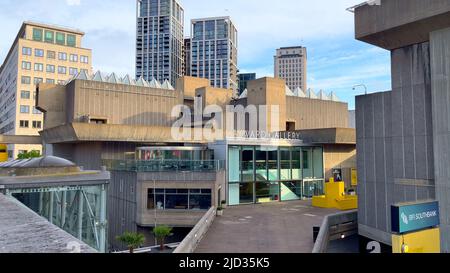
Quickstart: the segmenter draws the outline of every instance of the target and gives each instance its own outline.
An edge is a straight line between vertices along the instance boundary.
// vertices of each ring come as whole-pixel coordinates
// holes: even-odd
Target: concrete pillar
[[[434,158],[435,166],[434,170],[436,189],[436,198],[439,202],[440,207],[441,225],[441,251],[448,254],[450,250],[450,173],[449,169],[450,163],[450,28],[440,30],[431,33],[430,38],[431,74],[432,88],[433,122]]]

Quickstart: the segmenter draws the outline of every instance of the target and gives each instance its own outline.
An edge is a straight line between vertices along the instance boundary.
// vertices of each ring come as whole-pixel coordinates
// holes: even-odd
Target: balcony
[[[102,164],[107,167],[108,170],[115,171],[149,172],[217,172],[225,169],[225,161],[221,160],[111,160],[105,159]]]

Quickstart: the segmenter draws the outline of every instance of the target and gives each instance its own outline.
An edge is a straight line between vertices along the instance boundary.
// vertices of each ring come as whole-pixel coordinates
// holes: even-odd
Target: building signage
[[[431,202],[415,204],[403,205],[395,205],[391,206],[391,214],[392,232],[397,233],[403,233],[415,231],[437,226],[440,224],[439,215],[439,204],[436,200],[436,202]]]

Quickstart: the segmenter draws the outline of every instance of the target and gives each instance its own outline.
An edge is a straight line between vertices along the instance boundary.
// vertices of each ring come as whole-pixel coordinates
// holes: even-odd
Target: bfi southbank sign
[[[439,212],[439,204],[436,200],[436,202],[431,202],[415,204],[407,205],[393,205],[391,208],[391,212],[392,232],[400,234],[415,231],[417,231],[428,228],[438,226],[440,225]]]

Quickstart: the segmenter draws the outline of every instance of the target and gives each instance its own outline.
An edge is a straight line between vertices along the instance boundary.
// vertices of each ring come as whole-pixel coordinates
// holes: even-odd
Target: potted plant
[[[217,216],[222,216],[223,214],[223,207],[221,206],[220,205],[217,209]]]
[[[153,232],[157,240],[159,241],[160,245],[160,250],[162,251],[164,250],[165,238],[172,235],[172,228],[165,225],[160,225],[162,226],[156,226],[153,230]]]
[[[221,206],[224,208],[225,207],[227,202],[225,201],[227,200],[222,200],[221,202]]]
[[[116,239],[121,242],[128,246],[130,253],[134,253],[134,250],[145,243],[145,237],[143,234],[137,233],[126,232],[120,236],[117,236]]]

